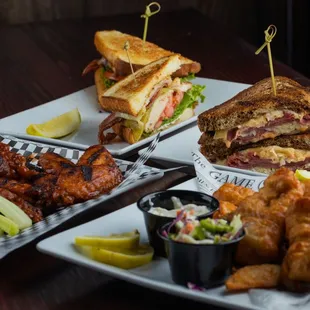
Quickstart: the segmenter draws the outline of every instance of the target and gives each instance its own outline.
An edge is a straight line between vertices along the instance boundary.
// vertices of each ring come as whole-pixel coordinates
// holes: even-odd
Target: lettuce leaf
[[[201,102],[204,102],[205,98],[205,97],[202,92],[205,88],[205,86],[201,85],[193,85],[193,86],[190,90],[185,93],[183,98],[181,102],[177,107],[174,112],[173,116],[171,118],[163,120],[161,126],[163,126],[175,121],[176,120],[182,115],[185,110],[186,109],[192,107],[192,105],[200,99]]]
[[[186,76],[181,78],[181,82],[187,82],[195,78],[195,74],[194,73],[190,73]]]
[[[107,71],[109,71],[109,68],[105,68],[103,65],[101,69],[102,70],[100,76],[102,81],[106,88],[110,88],[112,86],[117,82],[113,80],[111,80],[109,79],[104,76],[104,73]]]

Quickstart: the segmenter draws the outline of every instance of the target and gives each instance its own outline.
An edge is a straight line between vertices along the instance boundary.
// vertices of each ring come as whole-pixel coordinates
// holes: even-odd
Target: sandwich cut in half
[[[164,57],[143,67],[107,89],[101,99],[108,110],[113,112],[100,124],[98,138],[100,143],[105,144],[109,143],[117,137],[117,136],[130,144],[134,144],[138,141],[194,116],[194,110],[199,100],[204,101],[203,91],[205,86],[192,84],[187,77],[181,78],[173,75],[182,65],[182,59],[179,55],[175,54],[171,56]],[[111,127],[114,132],[109,132]]]
[[[213,163],[263,172],[282,166],[289,166],[294,168],[307,164],[309,153],[309,138],[307,134],[310,130],[310,93],[309,89],[286,77],[275,76],[277,95],[273,94],[271,78],[264,79],[236,95],[226,102],[200,114],[198,118],[198,126],[202,134],[199,140],[200,150],[209,161]]]
[[[135,71],[150,63],[158,60],[163,57],[170,56],[176,53],[164,49],[150,42],[144,42],[141,38],[114,30],[106,30],[102,31],[96,31],[94,38],[94,43],[97,50],[100,54],[101,58],[93,61],[83,70],[83,75],[95,70],[94,77],[97,91],[98,101],[102,109],[107,111],[108,107],[104,105],[105,101],[101,99],[107,89],[116,83],[132,73],[128,57],[124,46],[127,41],[129,44],[129,50],[130,60]],[[174,76],[183,77],[196,74],[201,70],[201,65],[197,62],[182,56],[180,56],[182,63],[179,69],[174,74]]]

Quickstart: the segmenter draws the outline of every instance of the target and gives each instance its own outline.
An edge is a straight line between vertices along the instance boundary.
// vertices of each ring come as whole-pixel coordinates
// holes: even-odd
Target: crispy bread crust
[[[178,55],[172,55],[174,56],[165,57],[155,62],[151,63],[135,72],[135,75],[129,75],[106,90],[100,99],[101,105],[104,109],[113,112],[121,112],[136,116],[141,110],[146,103],[146,98],[157,83],[169,76],[178,69],[180,68],[180,60]]]
[[[213,131],[233,128],[251,119],[256,118],[262,114],[272,110],[280,110],[287,109],[298,112],[296,113],[305,112],[310,113],[310,92],[308,88],[302,86],[297,82],[285,77],[277,76],[276,78],[277,96],[273,96],[273,92],[271,78],[264,79],[234,96],[229,100],[213,108],[202,113],[198,117],[198,126],[201,132]]]
[[[151,62],[155,61],[163,57],[170,56],[176,53],[164,49],[152,43],[148,42],[147,41],[143,47],[143,40],[137,37],[113,30],[108,31],[96,31],[94,39],[94,43],[99,53],[105,57],[113,67],[118,75],[125,76],[131,74],[131,70],[126,53],[123,49],[125,42],[128,41],[130,45],[130,50],[131,60],[134,70],[137,70]],[[181,59],[181,68],[174,73],[174,76],[185,76],[191,73],[198,73],[201,69],[201,64],[182,56]]]
[[[244,145],[238,145],[234,144],[229,148],[227,148],[224,142],[220,139],[215,140],[212,136],[207,134],[204,138],[205,142],[200,148],[201,153],[209,160],[213,163],[218,160],[223,160],[234,153],[243,150],[251,148],[262,147],[270,146],[275,145],[282,147],[286,147],[305,150],[310,150],[310,133],[306,134],[300,134],[284,136],[279,136],[273,139],[266,139],[255,143]]]

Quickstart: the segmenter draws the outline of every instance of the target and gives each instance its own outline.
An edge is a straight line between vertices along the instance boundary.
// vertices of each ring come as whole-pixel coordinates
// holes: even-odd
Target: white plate
[[[75,248],[73,244],[75,236],[84,235],[104,235],[112,233],[119,233],[138,229],[141,234],[141,242],[148,242],[142,213],[138,209],[135,203],[124,208],[92,221],[82,225],[78,226],[46,239],[37,244],[37,249],[42,252],[82,266],[87,267],[120,279],[163,292],[207,303],[223,306],[228,308],[245,309],[262,309],[251,303],[248,293],[226,294],[224,286],[202,292],[193,291],[174,283],[171,278],[168,262],[165,258],[156,258],[150,263],[144,266],[130,270],[124,270],[111,266],[96,262],[80,254]],[[192,179],[172,188],[175,189],[198,190],[196,179]]]
[[[61,145],[74,148],[85,149],[89,146],[98,143],[97,137],[99,124],[109,113],[99,113],[99,106],[97,101],[95,85],[85,89],[28,110],[7,117],[0,120],[0,131],[21,138],[29,139],[36,141]],[[198,114],[219,104],[228,99],[240,91],[251,85],[218,80],[202,78],[197,77],[192,83],[206,85],[204,93],[206,97],[205,102],[197,106],[195,111],[197,115],[190,119],[174,126],[162,132],[163,136],[185,126],[195,122]],[[62,139],[51,139],[31,136],[26,133],[26,129],[30,123],[42,123],[52,118],[75,108],[79,109],[82,119],[82,123],[79,130],[75,133]],[[133,145],[123,142],[106,145],[107,149],[114,155],[122,155],[142,146],[151,141],[154,137],[152,136]]]

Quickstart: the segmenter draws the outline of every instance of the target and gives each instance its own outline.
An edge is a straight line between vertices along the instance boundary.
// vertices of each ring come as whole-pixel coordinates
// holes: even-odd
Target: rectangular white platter
[[[81,149],[85,149],[91,145],[97,144],[98,127],[102,120],[108,116],[108,113],[99,113],[99,106],[97,102],[96,91],[95,85],[39,106],[21,112],[7,117],[0,120],[0,131],[17,137],[40,142],[61,145]],[[204,95],[206,96],[205,102],[198,105],[195,110],[196,115],[190,119],[174,126],[162,132],[161,136],[171,133],[188,125],[196,123],[197,115],[225,101],[251,85],[245,84],[198,77],[191,81],[195,84],[205,85]],[[26,133],[26,128],[31,124],[42,123],[49,120],[54,117],[74,109],[78,108],[81,114],[82,122],[78,131],[62,139],[53,139],[31,136]],[[132,145],[125,142],[115,143],[106,145],[107,149],[114,155],[121,156],[142,147],[154,138],[151,136]]]
[[[106,235],[112,233],[120,233],[133,230],[138,229],[141,235],[141,242],[148,242],[143,216],[135,203],[124,208],[97,219],[73,228],[48,238],[42,241],[37,244],[37,249],[42,252],[70,262],[79,265],[107,274],[113,277],[127,281],[135,284],[174,295],[202,302],[226,307],[230,309],[251,309],[256,310],[261,308],[251,302],[249,294],[243,293],[228,294],[223,286],[207,290],[203,292],[191,290],[176,284],[171,279],[168,261],[163,258],[154,258],[152,262],[141,267],[129,270],[125,270],[94,261],[81,254],[75,248],[73,243],[76,236],[87,235]],[[195,178],[171,188],[172,189],[177,189],[198,190],[196,179]]]
[[[0,260],[6,255],[40,236],[77,215],[99,204],[125,192],[154,180],[161,178],[164,174],[163,170],[144,165],[138,165],[137,169],[134,169],[128,177],[126,173],[134,163],[120,159],[114,159],[125,178],[123,183],[118,185],[109,193],[100,195],[99,197],[95,198],[59,209],[49,215],[45,216],[42,220],[25,229],[21,230],[16,236],[9,236],[5,235],[0,237]],[[36,156],[31,163],[37,166],[37,156],[47,152],[52,152],[58,154],[68,159],[75,164],[85,151],[56,146],[51,146],[47,144],[35,143],[0,134],[0,142],[9,145],[12,151],[27,157],[32,154]]]

